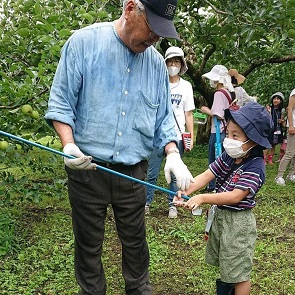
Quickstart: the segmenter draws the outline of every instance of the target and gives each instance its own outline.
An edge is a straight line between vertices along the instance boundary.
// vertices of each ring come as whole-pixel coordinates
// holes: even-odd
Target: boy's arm
[[[188,201],[181,204],[182,206],[187,208],[191,210],[195,209],[201,205],[204,204],[228,205],[239,203],[242,200],[249,194],[250,190],[248,188],[246,191],[239,189],[234,189],[233,191],[227,192],[208,194],[202,194],[196,195],[190,198]]]
[[[190,184],[190,185],[189,189],[184,192],[187,195],[189,195],[198,190],[202,188],[208,184],[209,182],[215,178],[215,175],[210,171],[212,170],[208,169],[202,173],[198,175],[194,178],[195,182]]]

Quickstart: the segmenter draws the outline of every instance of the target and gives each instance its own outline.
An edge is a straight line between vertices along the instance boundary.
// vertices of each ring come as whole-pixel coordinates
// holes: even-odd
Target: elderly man
[[[60,138],[65,153],[75,156],[77,159],[65,159],[66,170],[68,174],[68,190],[72,211],[73,229],[75,237],[75,269],[77,280],[81,288],[80,294],[102,295],[106,293],[106,281],[101,258],[107,209],[110,204],[113,210],[118,233],[122,246],[122,270],[127,294],[152,294],[148,271],[149,257],[144,216],[145,212],[145,186],[103,171],[94,171],[97,164],[134,177],[143,180],[147,170],[147,160],[150,156],[154,146],[159,147],[159,152],[166,155],[165,173],[167,181],[171,182],[171,174],[175,174],[179,188],[188,188],[193,177],[183,163],[176,147],[178,142],[174,127],[174,121],[171,109],[168,74],[164,60],[152,45],[161,37],[178,38],[173,22],[177,0],[144,0],[140,1],[124,0],[122,16],[113,22],[94,24],[75,32],[64,45],[51,90],[47,113],[45,118],[55,129]]]

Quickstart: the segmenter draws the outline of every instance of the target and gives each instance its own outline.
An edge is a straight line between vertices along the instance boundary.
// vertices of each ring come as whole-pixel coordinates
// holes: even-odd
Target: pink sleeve
[[[211,110],[212,114],[217,116],[221,118],[224,118],[224,110],[228,108],[229,108],[229,104],[228,100],[224,94],[222,92],[218,91],[214,94],[213,104],[211,108]]]

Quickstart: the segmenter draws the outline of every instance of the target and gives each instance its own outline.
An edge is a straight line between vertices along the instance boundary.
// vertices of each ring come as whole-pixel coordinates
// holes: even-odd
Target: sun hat
[[[162,37],[178,39],[179,40],[178,34],[173,23],[173,19],[176,11],[177,5],[177,0],[141,0],[140,2],[144,5],[147,16],[148,21],[152,29],[158,36]]]
[[[187,70],[188,68],[186,62],[184,58],[184,53],[182,49],[178,47],[174,46],[172,46],[167,49],[165,53],[165,61],[171,58],[176,57],[180,57],[182,61],[182,65],[181,67],[180,74],[184,74]]]
[[[206,73],[201,76],[204,77],[213,81],[219,81],[221,75],[228,75],[228,70],[225,66],[221,65],[215,65],[211,70],[211,71]]]
[[[235,69],[230,69],[228,72],[228,74],[232,77],[234,77],[237,81],[239,86],[241,84],[245,81],[246,78],[243,75],[239,74],[237,70]]]
[[[268,137],[271,132],[273,128],[273,122],[270,114],[265,107],[256,102],[248,102],[243,106],[239,109],[234,111],[229,109],[229,117],[233,118],[233,119],[243,130],[248,138],[259,145],[267,149],[271,148],[271,145],[268,139]]]
[[[211,70],[211,71],[204,74],[201,76],[214,81],[218,81],[218,82],[223,84],[223,86],[227,88],[230,92],[233,92],[234,90],[233,86],[231,82],[231,78],[229,74],[228,75],[228,70],[225,66],[221,65],[215,65]]]

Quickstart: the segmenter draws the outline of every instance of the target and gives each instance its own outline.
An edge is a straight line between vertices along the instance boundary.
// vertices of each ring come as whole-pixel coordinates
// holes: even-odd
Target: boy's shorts
[[[250,280],[254,250],[254,247],[257,234],[256,229],[256,222],[252,210],[234,211],[216,208],[216,210],[210,231],[206,249],[206,262],[219,267],[221,279],[223,282],[230,283],[237,283]]]

